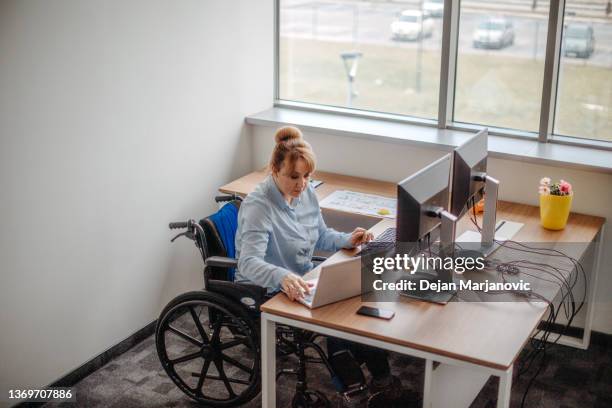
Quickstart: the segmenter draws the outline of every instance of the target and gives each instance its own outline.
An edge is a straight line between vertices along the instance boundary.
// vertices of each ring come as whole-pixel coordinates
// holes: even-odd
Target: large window
[[[462,6],[460,12],[454,120],[458,122],[462,122],[534,132],[538,131],[539,125],[546,40],[547,14],[534,17],[524,17],[507,12]]]
[[[425,119],[444,127],[482,125],[492,128],[501,134],[523,135],[546,141],[567,141],[568,137],[612,141],[612,7],[609,0],[563,0],[550,2],[541,0],[472,0],[468,2],[436,0],[278,0],[278,55],[277,104],[297,102],[329,107],[349,108],[361,113],[378,112],[400,115],[409,121]]]
[[[437,117],[440,72],[440,59],[442,24],[441,15],[435,16],[422,10],[415,2],[404,3],[387,1],[280,0],[279,59],[279,99],[406,115],[433,119]]]
[[[555,120],[554,134],[585,138],[612,140],[612,15],[607,14],[607,18],[598,18],[584,19],[576,16],[574,10],[585,4],[578,0],[567,1],[564,19],[564,30],[562,40]]]

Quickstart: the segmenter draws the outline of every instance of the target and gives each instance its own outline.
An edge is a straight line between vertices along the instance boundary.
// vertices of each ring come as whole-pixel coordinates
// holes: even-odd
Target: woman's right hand
[[[281,287],[284,293],[288,296],[290,300],[294,301],[303,298],[303,293],[310,294],[310,285],[306,282],[299,276],[295,274],[291,273],[284,277],[281,283]]]
[[[351,234],[349,241],[350,244],[353,248],[360,245],[365,244],[373,240],[373,234],[367,230],[358,226]]]

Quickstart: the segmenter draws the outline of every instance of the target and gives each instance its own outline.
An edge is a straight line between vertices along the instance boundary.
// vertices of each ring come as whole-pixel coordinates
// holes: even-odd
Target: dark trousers
[[[327,343],[328,354],[330,357],[336,352],[348,349],[360,365],[365,363],[370,373],[374,379],[380,379],[390,375],[390,369],[387,358],[388,356],[387,352],[384,350],[364,345],[333,337],[326,337]]]

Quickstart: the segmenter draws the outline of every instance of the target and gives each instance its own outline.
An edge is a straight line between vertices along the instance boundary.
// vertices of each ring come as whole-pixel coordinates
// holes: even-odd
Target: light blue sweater
[[[238,218],[238,229],[236,235],[236,255],[238,259],[238,270],[236,274],[236,281],[247,281],[267,288],[269,292],[279,290],[282,279],[291,272],[302,275],[314,268],[311,258],[315,249],[331,251],[350,247],[350,234],[340,232],[327,227],[323,219],[316,194],[310,184],[289,206],[270,175],[241,203]]]

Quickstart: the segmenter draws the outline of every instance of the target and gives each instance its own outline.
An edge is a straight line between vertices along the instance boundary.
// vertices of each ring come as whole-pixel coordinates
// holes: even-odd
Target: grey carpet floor
[[[193,403],[175,386],[162,369],[156,352],[154,337],[151,336],[122,355],[113,360],[75,385],[77,402],[69,404],[47,404],[44,406],[114,407],[122,408],[139,407],[196,407]],[[525,406],[566,408],[571,407],[612,407],[612,347],[604,344],[592,344],[589,350],[583,351],[558,345],[547,352],[547,362],[534,382],[528,395]],[[405,387],[420,392],[423,384],[424,360],[391,353],[390,358],[393,373],[400,377]],[[311,365],[308,370],[309,381],[312,388],[320,390],[335,402],[336,396],[325,369],[319,365]],[[472,404],[472,408],[484,408],[495,407],[497,392],[497,380],[491,379]],[[290,376],[278,380],[278,407],[289,407],[293,393],[294,381]],[[516,375],[513,383],[511,407],[518,407],[529,379],[533,371],[517,379]],[[279,358],[278,367],[291,367],[294,361],[289,357]],[[259,395],[244,407],[261,407]]]

